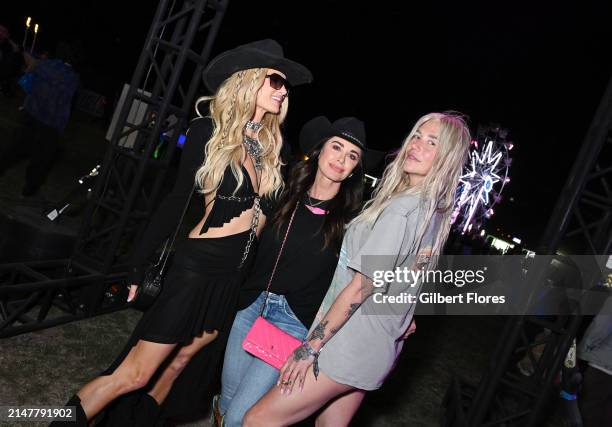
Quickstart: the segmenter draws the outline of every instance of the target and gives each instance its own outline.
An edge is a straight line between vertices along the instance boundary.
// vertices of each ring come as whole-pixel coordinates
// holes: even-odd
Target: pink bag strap
[[[264,302],[262,305],[259,315],[262,316],[269,296],[269,290],[277,268],[282,252],[284,247],[293,221],[297,210],[299,205],[299,201],[298,200],[290,218],[285,235],[278,254],[274,267],[267,285],[266,292],[266,297]]]

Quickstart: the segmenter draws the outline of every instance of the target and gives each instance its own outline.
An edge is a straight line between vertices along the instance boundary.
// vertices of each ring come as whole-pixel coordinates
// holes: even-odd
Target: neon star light
[[[486,131],[479,131],[480,138],[483,143],[480,149],[478,141],[473,141],[471,146],[475,147],[470,153],[468,165],[460,179],[459,195],[456,200],[455,207],[451,220],[454,224],[460,217],[461,219],[458,226],[462,233],[469,231],[475,223],[490,217],[493,213],[493,206],[501,200],[500,195],[504,187],[510,180],[508,176],[508,168],[511,162],[508,152],[512,147],[512,143],[505,143],[505,137],[508,132],[497,127],[491,129]]]

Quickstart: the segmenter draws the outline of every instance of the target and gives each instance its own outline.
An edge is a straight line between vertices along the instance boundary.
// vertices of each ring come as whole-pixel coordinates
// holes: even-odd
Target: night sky
[[[430,111],[455,110],[468,114],[473,131],[480,124],[495,122],[509,129],[514,144],[510,183],[487,229],[498,227],[525,240],[529,246],[535,246],[559,194],[612,72],[610,11],[601,9],[604,3],[542,1],[418,2],[348,1],[232,1],[216,42],[215,53],[256,39],[272,37],[284,45],[287,56],[308,66],[315,76],[314,84],[293,90],[286,129],[292,140],[305,120],[322,113],[332,119],[353,114],[366,122],[369,146],[382,149],[396,148],[417,118]],[[84,86],[113,98],[123,83],[130,80],[157,2],[46,1],[42,2],[23,1],[14,5],[3,4],[0,23],[8,26],[14,40],[21,42],[26,15],[42,25],[37,47],[52,50],[56,40],[78,38],[86,49],[80,71]],[[143,10],[124,9],[130,3],[142,5]]]

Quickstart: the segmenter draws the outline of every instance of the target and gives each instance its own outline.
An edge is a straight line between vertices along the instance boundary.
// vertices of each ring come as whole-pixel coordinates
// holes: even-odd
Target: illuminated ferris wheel
[[[512,142],[507,141],[508,131],[496,125],[479,128],[477,139],[471,142],[471,146],[468,163],[461,177],[453,214],[451,220],[462,234],[470,231],[474,225],[479,226],[494,214],[494,206],[501,201],[501,195],[505,186],[511,181],[508,174],[511,163],[509,152],[513,147]]]

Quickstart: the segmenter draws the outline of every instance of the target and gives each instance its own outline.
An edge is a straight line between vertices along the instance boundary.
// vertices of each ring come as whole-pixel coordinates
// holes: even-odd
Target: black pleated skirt
[[[132,348],[140,340],[162,343],[188,344],[194,337],[199,336],[205,331],[219,330],[218,338],[197,353],[176,381],[162,408],[162,417],[183,420],[193,420],[207,412],[211,396],[217,391],[225,347],[236,311],[240,286],[244,277],[244,273],[253,258],[256,242],[254,242],[244,267],[238,270],[250,231],[220,238],[187,239],[178,244],[170,267],[165,276],[161,293],[155,302],[143,315],[122,352],[102,375],[110,375],[121,363]],[[138,410],[135,402],[152,386],[172,358],[173,353],[160,368],[147,387],[120,398],[107,408],[106,419],[100,425],[107,426],[130,425],[130,419]]]
[[[164,279],[163,289],[155,303],[146,311],[139,325],[142,332],[140,339],[158,343],[187,343],[205,331],[224,330],[231,326],[236,309],[241,275],[238,269],[249,234],[248,232],[220,238],[187,239],[178,246],[169,269]]]

